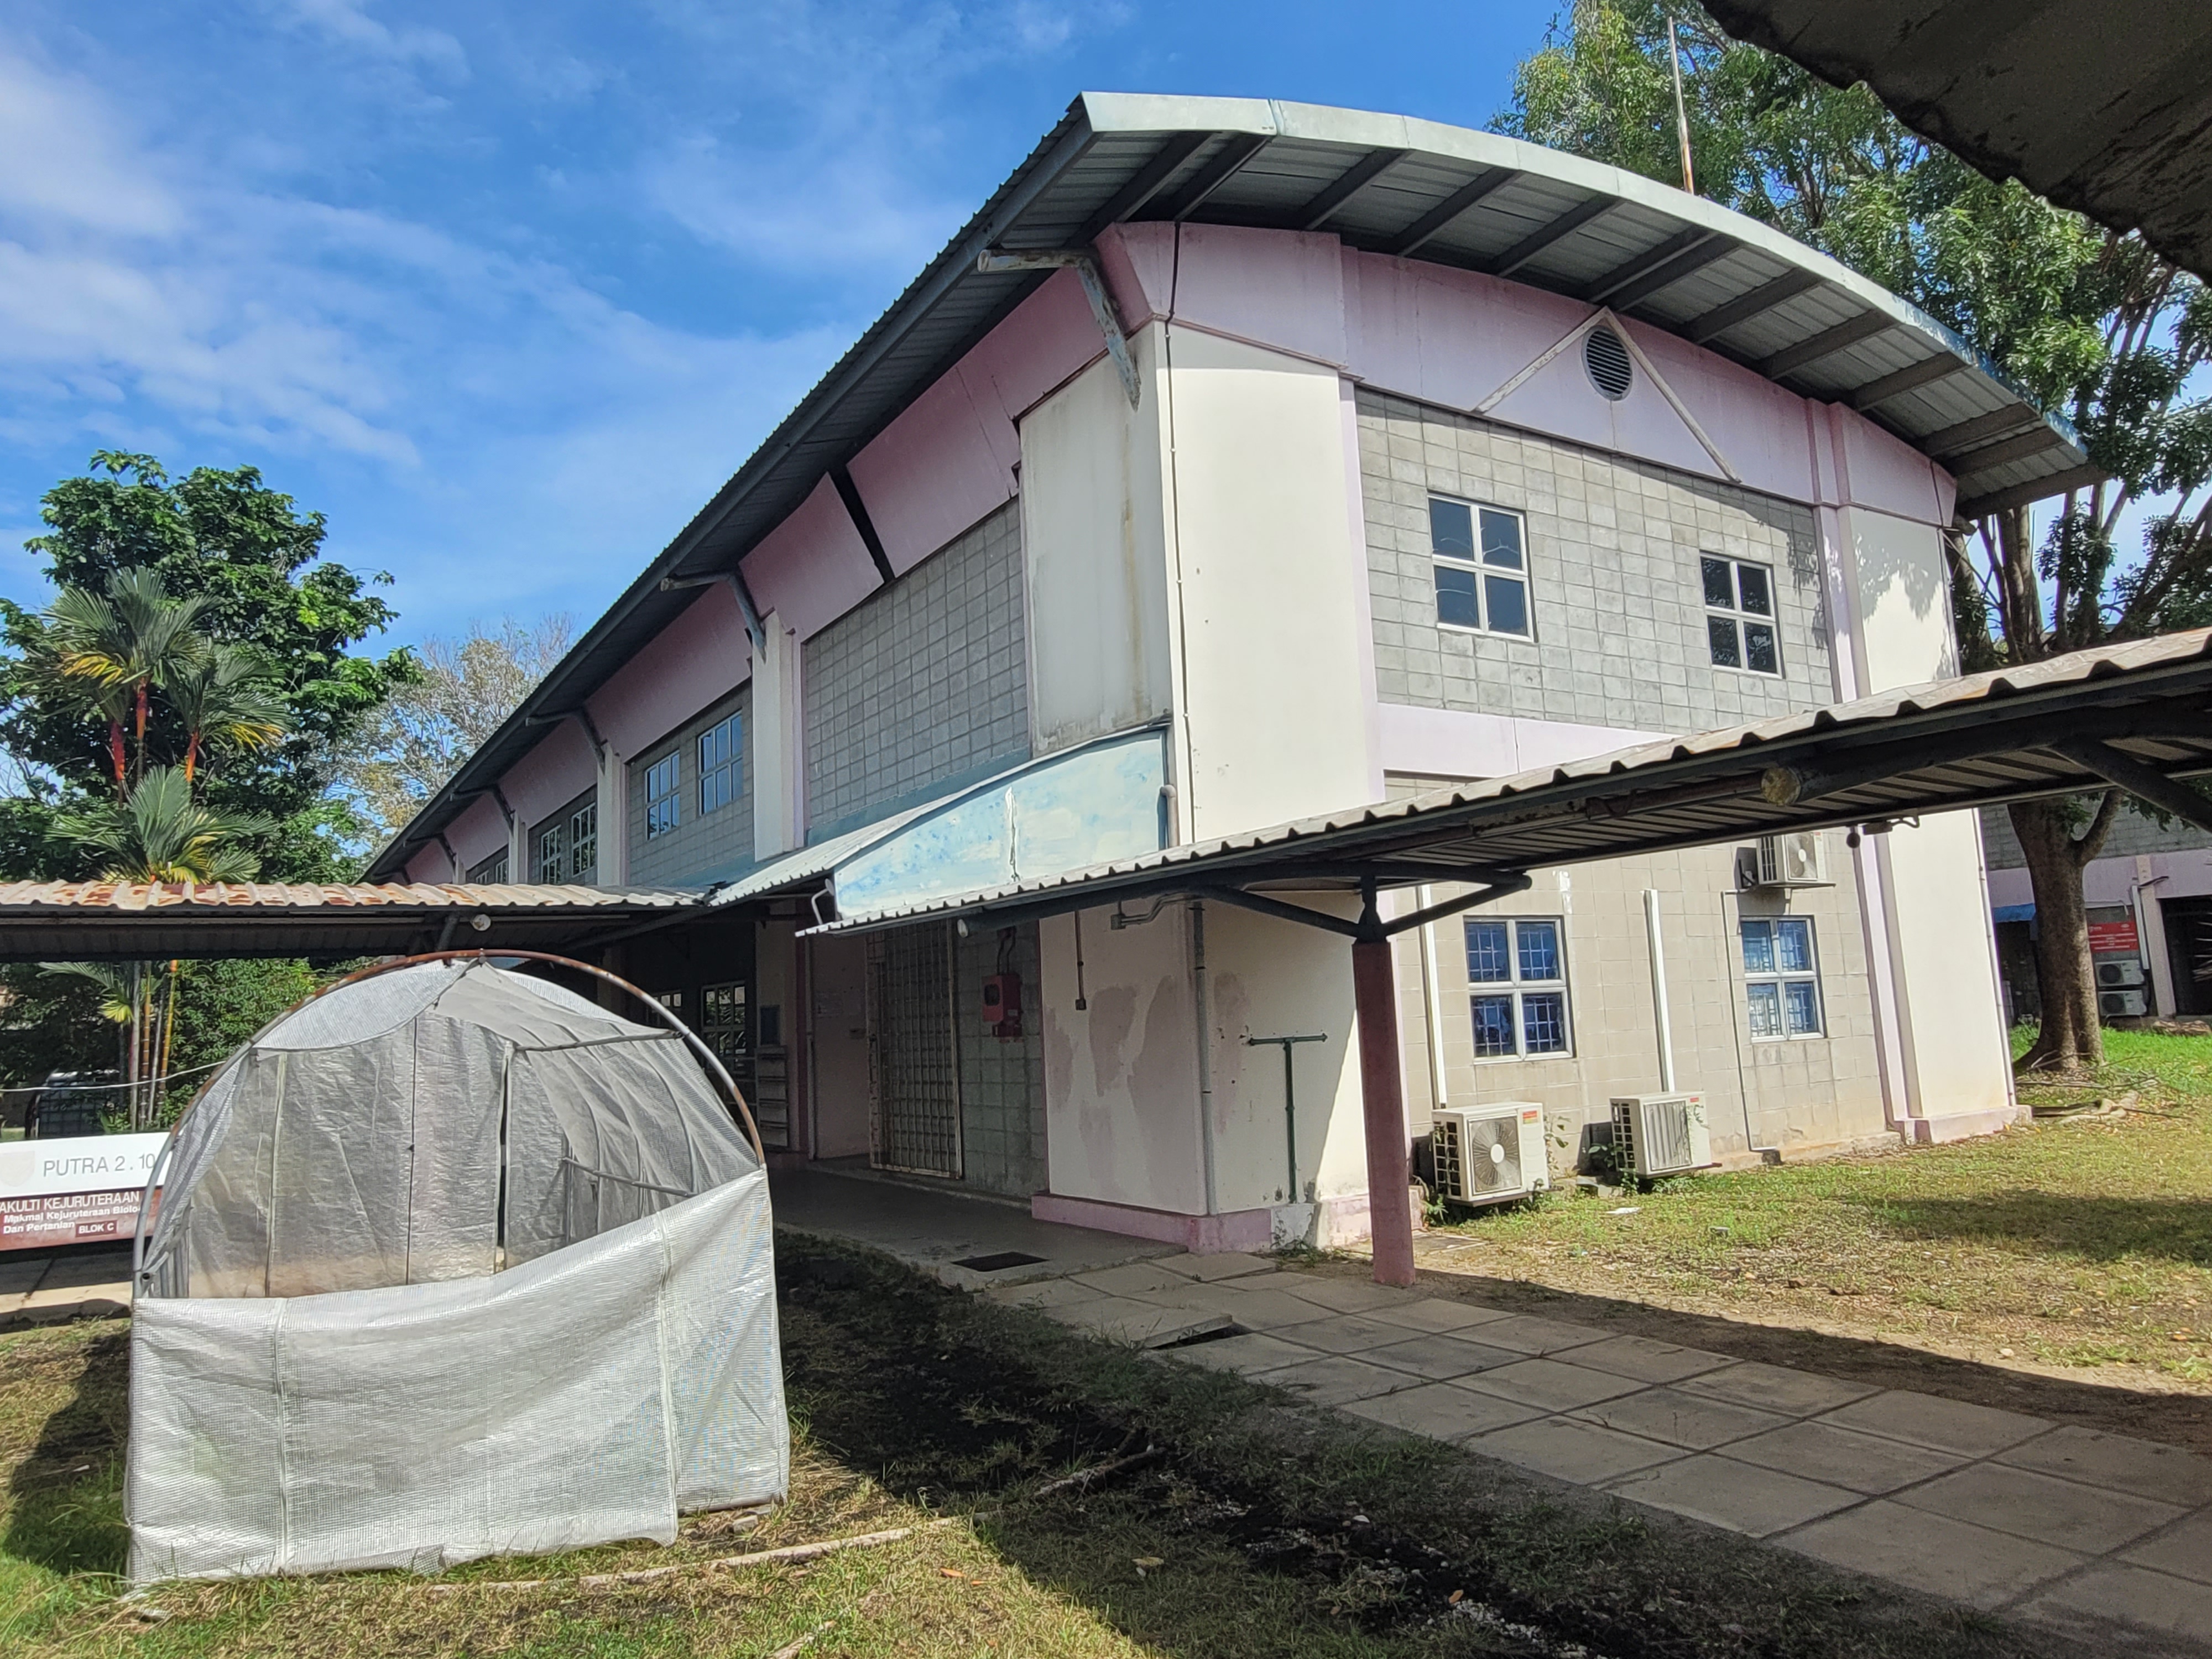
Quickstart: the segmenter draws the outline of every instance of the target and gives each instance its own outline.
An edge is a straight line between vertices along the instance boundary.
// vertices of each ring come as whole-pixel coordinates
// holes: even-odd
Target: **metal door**
[[[953,1001],[953,936],[948,925],[900,929],[870,937],[867,980],[872,1166],[882,1169],[958,1178],[962,1173],[961,1108]]]

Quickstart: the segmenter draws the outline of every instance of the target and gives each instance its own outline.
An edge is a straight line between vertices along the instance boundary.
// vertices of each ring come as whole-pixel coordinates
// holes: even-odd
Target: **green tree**
[[[1699,191],[1828,253],[1941,318],[2048,408],[2069,416],[2110,483],[2069,496],[2049,535],[2037,542],[2025,507],[1954,527],[1948,551],[1963,667],[1978,670],[2212,621],[2212,402],[2190,395],[2191,375],[2212,357],[2212,306],[2202,284],[2155,257],[2136,238],[2112,235],[2011,184],[1989,180],[1894,121],[1864,86],[1836,89],[1778,56],[1730,40],[1700,10],[1676,12]],[[1493,125],[1518,136],[1679,185],[1667,9],[1656,0],[1580,0],[1516,72],[1513,103]],[[2022,1066],[2067,1068],[2102,1058],[2081,872],[2101,848],[2121,799],[2107,791],[2087,799],[2025,802],[2008,810],[2026,855],[2038,910],[2042,1027]],[[2142,547],[2123,552],[2112,538],[2129,507],[2155,501]]]
[[[410,683],[417,672],[408,652],[363,654],[356,648],[392,621],[392,608],[373,590],[389,577],[365,577],[322,556],[326,521],[265,483],[257,468],[200,469],[173,481],[151,456],[100,451],[85,475],[60,481],[42,501],[43,532],[27,542],[57,587],[106,594],[110,577],[124,570],[151,571],[168,595],[195,606],[192,627],[216,644],[247,652],[260,666],[253,678],[282,710],[288,731],[282,742],[234,754],[203,784],[206,802],[214,810],[264,814],[274,823],[258,849],[270,878],[293,880],[342,879],[351,869],[363,829],[331,786],[343,757],[396,687]],[[0,600],[0,741],[30,781],[0,814],[0,849],[11,875],[59,877],[71,872],[70,850],[52,836],[53,820],[79,796],[113,792],[112,732],[88,725],[73,702],[58,697],[39,660],[50,623],[31,609]],[[173,706],[149,708],[148,753],[168,763],[199,765],[185,716]]]

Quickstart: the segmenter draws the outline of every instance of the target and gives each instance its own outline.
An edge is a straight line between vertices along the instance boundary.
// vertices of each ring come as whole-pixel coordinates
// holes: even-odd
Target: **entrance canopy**
[[[857,912],[809,933],[867,931],[942,915],[995,926],[1160,894],[1210,897],[1352,934],[1362,924],[1272,901],[1264,891],[1386,889],[1443,882],[1517,885],[1528,871],[1846,824],[1884,826],[1900,817],[2118,785],[2187,821],[2212,827],[2212,801],[2177,780],[2212,771],[2212,630],[2197,630],[1904,690],[1358,810],[910,906]]]

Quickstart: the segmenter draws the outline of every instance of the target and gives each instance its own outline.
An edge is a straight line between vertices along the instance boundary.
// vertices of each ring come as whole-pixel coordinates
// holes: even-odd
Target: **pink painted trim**
[[[1164,1212],[1046,1193],[1032,1196],[1031,1212],[1036,1219],[1178,1244],[1192,1254],[1264,1250],[1272,1244],[1272,1212],[1263,1208],[1208,1216]]]
[[[738,605],[727,583],[707,586],[665,629],[640,649],[588,701],[593,720],[618,757],[632,757],[710,706],[750,677],[750,648]]]
[[[568,718],[552,727],[548,736],[505,774],[501,785],[526,830],[593,785],[596,778],[595,758],[580,721]]]

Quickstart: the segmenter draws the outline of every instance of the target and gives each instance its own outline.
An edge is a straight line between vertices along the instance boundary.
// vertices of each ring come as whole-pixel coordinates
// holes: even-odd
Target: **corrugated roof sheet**
[[[2212,772],[2212,629],[2085,652],[2016,668],[1898,690],[1873,697],[1270,828],[1043,879],[839,921],[813,933],[871,929],[933,916],[1085,908],[1138,893],[1272,884],[1309,890],[1357,886],[1363,865],[1389,864],[1391,885],[1452,879],[1455,870],[1527,870],[1735,840],[1765,833],[1892,818],[2106,785],[2080,763],[2045,747],[2079,728],[2173,776]],[[1790,805],[1771,805],[1759,790],[1766,769],[1783,765],[1844,773],[1893,765],[1893,772]]]
[[[2018,178],[2036,192],[2118,230],[2136,229],[2167,258],[2209,279],[2212,273],[2212,9],[2201,0],[2079,0],[2025,5],[2019,0],[1707,0],[1708,9],[1731,33],[1786,55],[1841,87],[1863,81],[1907,125],[1996,179]]]
[[[985,249],[1054,249],[1086,244],[1115,222],[1159,219],[1330,231],[1353,247],[1501,274],[1613,307],[1751,366],[1805,395],[1848,404],[1939,459],[1960,478],[1962,510],[1975,512],[2057,494],[2092,477],[2075,436],[1933,318],[1768,227],[1653,180],[1499,136],[1397,116],[1265,100],[1085,94],[987,203],[371,866],[386,876],[541,739],[545,721],[571,713],[696,596],[659,589],[663,578],[726,572],[1045,279],[1043,273],[977,271]],[[1454,212],[1453,200],[1494,185]]]
[[[137,912],[177,909],[256,909],[463,908],[479,910],[625,908],[672,908],[699,902],[699,894],[679,890],[615,890],[574,885],[387,884],[135,883],[99,880],[78,882],[17,882],[0,884],[0,910],[64,908]]]

